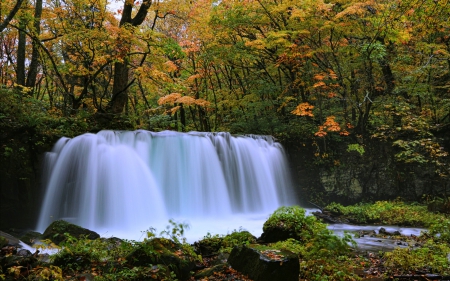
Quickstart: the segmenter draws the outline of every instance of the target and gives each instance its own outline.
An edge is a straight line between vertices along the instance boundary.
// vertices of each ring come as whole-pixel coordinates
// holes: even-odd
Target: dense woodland
[[[63,135],[69,136],[105,128],[120,129],[223,131],[242,133],[271,134],[280,140],[301,145],[306,140],[313,146],[316,160],[337,166],[340,162],[332,157],[336,152],[336,143],[343,144],[344,150],[362,155],[368,148],[367,143],[376,140],[392,148],[394,160],[405,165],[425,166],[433,171],[440,187],[448,187],[449,167],[448,163],[450,111],[450,5],[448,0],[359,1],[355,0],[316,1],[248,0],[145,1],[65,0],[3,0],[0,5],[0,103],[0,123],[3,131],[1,152],[4,157],[20,152],[21,147],[13,148],[15,130],[39,133],[28,146],[33,148]]]

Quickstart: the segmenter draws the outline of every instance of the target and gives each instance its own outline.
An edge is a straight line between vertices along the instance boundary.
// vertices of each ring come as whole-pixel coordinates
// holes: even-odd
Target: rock
[[[291,252],[282,250],[272,249],[259,245],[244,245],[233,248],[227,262],[236,270],[248,276],[255,281],[271,281],[275,280],[292,281],[298,281],[300,268],[299,265],[299,259],[297,255]]]
[[[326,230],[326,225],[318,220],[315,216],[306,216],[306,210],[298,206],[284,206],[279,208],[273,213],[270,216],[263,226],[263,232],[261,236],[258,240],[258,243],[272,243],[280,241],[284,241],[290,238],[300,241],[307,241],[311,237],[315,235],[315,232]]]
[[[190,278],[190,272],[196,268],[195,258],[189,253],[184,250],[180,245],[169,239],[163,238],[154,238],[143,242],[143,243],[135,250],[129,254],[126,258],[128,265],[135,266],[149,266],[150,264],[155,265],[160,264],[168,266],[176,275],[178,279],[185,280]]]
[[[380,236],[381,235],[392,236],[399,236],[402,234],[399,231],[389,232],[384,228],[382,226],[379,231]]]
[[[22,249],[18,250],[18,251],[16,255],[19,256],[24,257],[28,257],[32,256],[32,254],[29,250],[25,249]]]
[[[214,273],[219,272],[226,270],[227,266],[225,263],[222,263],[199,271],[194,275],[194,279],[197,280],[208,280],[207,278],[213,275]]]
[[[0,231],[0,246],[2,247],[9,244],[10,245],[19,245],[20,241],[19,239],[7,233]],[[5,242],[6,240],[6,244]]]
[[[247,231],[235,231],[223,237],[219,236],[215,236],[207,237],[199,241],[194,243],[194,248],[197,254],[203,255],[201,257],[206,257],[217,254],[219,251],[226,252],[230,253],[234,246],[249,243],[251,244],[256,242],[257,238]]]
[[[20,235],[20,240],[26,244],[30,246],[33,246],[34,242],[41,239],[42,235],[41,233],[32,231],[27,231],[26,233],[21,236]]]
[[[86,238],[92,240],[99,238],[101,236],[97,233],[88,229],[79,226],[62,220],[58,220],[51,223],[49,227],[45,230],[42,236],[43,239],[49,239],[53,242],[58,245],[62,242],[66,240],[65,233],[66,233],[73,237],[78,238]]]
[[[194,243],[194,246],[196,253],[201,254],[203,257],[210,256],[217,253],[220,249],[222,246],[224,238],[222,237],[213,237],[209,238],[206,238],[201,240]]]
[[[284,225],[279,225],[281,226],[274,227],[264,230],[264,231],[261,236],[258,240],[258,242],[271,243],[272,243],[280,241],[284,241],[290,238],[295,238],[293,239],[299,240],[298,235],[292,229],[282,226]]]

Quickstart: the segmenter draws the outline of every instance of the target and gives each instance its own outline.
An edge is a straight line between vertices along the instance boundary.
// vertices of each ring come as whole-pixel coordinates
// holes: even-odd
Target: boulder
[[[230,253],[234,246],[239,245],[250,243],[250,244],[255,243],[257,239],[250,232],[243,230],[239,231],[235,231],[225,236],[214,236],[206,237],[203,239],[194,243],[194,248],[196,252],[204,257],[214,255],[220,252],[226,252]]]
[[[8,233],[7,233],[0,231],[0,246],[2,247],[8,245],[19,245],[20,241],[19,239]]]
[[[274,243],[280,241],[284,241],[290,238],[294,239],[299,240],[299,238],[295,231],[282,225],[273,227],[265,229],[258,241],[258,242],[269,243]]]
[[[42,236],[43,239],[49,239],[53,242],[58,245],[62,242],[66,240],[66,233],[73,237],[78,238],[76,239],[82,238],[86,238],[92,240],[99,238],[101,236],[97,233],[88,229],[80,227],[80,226],[67,222],[63,220],[58,220],[51,223],[44,232]]]
[[[42,235],[41,233],[33,231],[27,231],[26,233],[21,236],[20,235],[20,240],[26,244],[30,246],[33,246],[34,242],[41,239]]]
[[[200,254],[204,257],[210,256],[215,254],[219,252],[219,251],[223,245],[223,242],[224,238],[222,237],[212,237],[210,238],[206,238],[201,240],[194,243],[194,248],[196,252],[196,253]]]
[[[227,262],[236,270],[246,275],[255,281],[271,281],[275,280],[292,281],[298,281],[300,269],[298,256],[291,252],[283,250],[273,249],[266,246],[256,245],[244,245],[233,248]]]
[[[185,251],[181,245],[169,239],[163,238],[153,238],[140,244],[138,248],[131,252],[126,258],[127,264],[134,267],[139,266],[145,266],[161,264],[169,267],[176,275],[178,279],[185,280],[190,279],[191,273],[196,267],[195,258],[192,254],[187,251]]]

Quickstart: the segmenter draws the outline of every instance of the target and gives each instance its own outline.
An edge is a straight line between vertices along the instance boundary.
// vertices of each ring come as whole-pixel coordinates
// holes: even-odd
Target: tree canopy
[[[393,1],[317,0],[227,0],[161,1],[155,0],[111,2],[104,0],[50,0],[43,3],[39,0],[4,0],[0,7],[0,25],[3,29],[0,38],[0,84],[5,88],[13,88],[21,95],[39,102],[41,110],[66,118],[89,114],[94,119],[103,114],[126,117],[135,127],[153,130],[190,130],[269,134],[282,138],[294,137],[310,139],[321,143],[323,153],[329,140],[346,139],[354,148],[371,138],[388,141],[399,148],[396,160],[408,163],[427,163],[435,166],[437,175],[448,177],[449,169],[444,160],[448,155],[448,149],[439,136],[450,128],[450,3],[446,0],[399,0]],[[0,111],[0,119],[8,114]]]

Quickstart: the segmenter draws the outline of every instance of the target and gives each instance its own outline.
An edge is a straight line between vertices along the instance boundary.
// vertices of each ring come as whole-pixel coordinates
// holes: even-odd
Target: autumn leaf
[[[178,98],[176,101],[176,103],[179,103],[184,104],[189,106],[190,105],[195,104],[195,99],[189,96],[185,96]]]
[[[327,85],[322,81],[316,83],[312,86],[315,88],[321,87],[325,87]]]
[[[299,104],[293,111],[291,111],[292,114],[300,116],[308,116],[312,117],[314,116],[312,112],[314,106],[310,104],[307,102]]]
[[[174,104],[176,100],[180,98],[181,96],[181,94],[179,93],[172,93],[170,94],[160,98],[158,101],[159,106],[160,105],[167,104]]]

